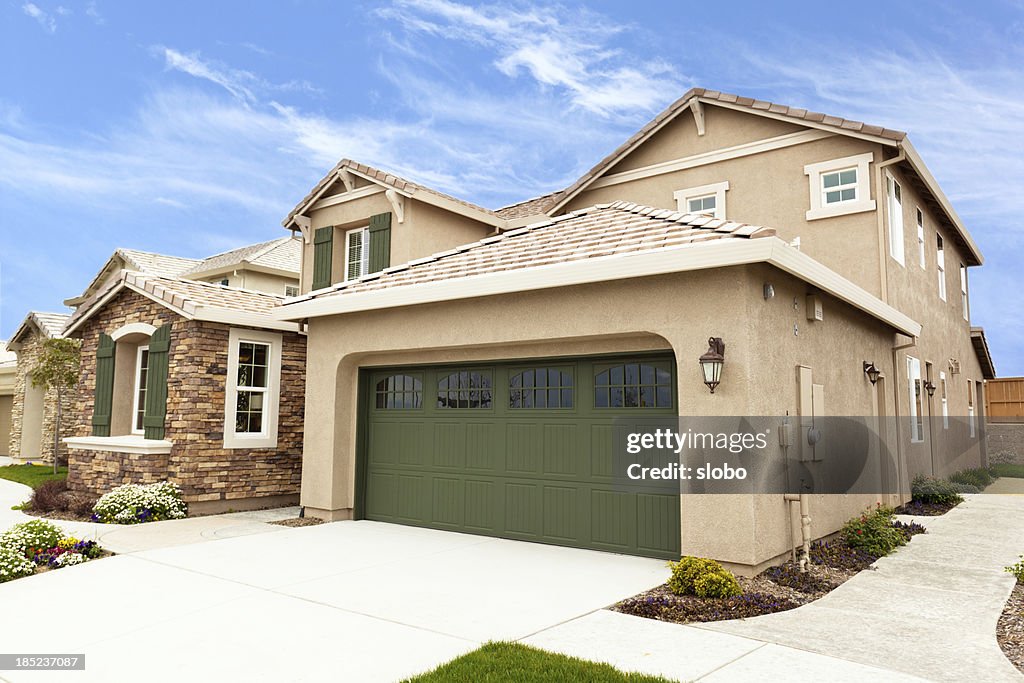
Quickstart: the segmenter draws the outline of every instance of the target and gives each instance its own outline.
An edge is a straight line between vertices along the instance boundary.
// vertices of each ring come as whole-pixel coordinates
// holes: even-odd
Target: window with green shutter
[[[96,378],[92,424],[92,432],[94,436],[110,436],[110,432],[114,377],[115,342],[109,335],[100,333],[96,355]]]
[[[390,266],[390,243],[391,219],[392,213],[377,214],[371,217],[368,230],[369,236],[368,273],[376,273]]]
[[[314,262],[313,267],[312,290],[321,289],[329,286],[332,282],[333,236],[334,230],[333,225],[316,229],[314,236]]]
[[[144,439],[163,439],[165,435],[165,422],[168,391],[167,385],[168,373],[171,323],[168,323],[157,329],[152,335],[148,349],[148,366],[146,376],[145,405],[143,420]]]

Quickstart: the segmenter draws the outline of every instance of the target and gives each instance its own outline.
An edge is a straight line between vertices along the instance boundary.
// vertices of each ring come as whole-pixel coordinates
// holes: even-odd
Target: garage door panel
[[[566,486],[544,486],[543,491],[544,500],[543,521],[543,533],[546,538],[561,541],[574,542],[579,536],[579,525],[580,517],[578,508],[581,495],[578,488]]]
[[[500,530],[498,525],[497,512],[501,507],[499,500],[500,489],[494,481],[472,479],[466,480],[464,488],[465,492],[464,525],[469,529],[487,532],[496,532]]]
[[[535,536],[539,536],[541,531],[541,497],[539,484],[509,482],[504,485],[505,505],[504,529],[508,533]]]
[[[639,549],[653,553],[678,555],[680,550],[680,525],[679,496],[638,493],[636,497],[636,506],[638,518],[636,526],[638,536],[636,544]]]
[[[435,476],[432,481],[432,515],[431,520],[436,524],[457,527],[462,526],[464,521],[464,496],[465,488],[463,482],[460,478]]]
[[[513,474],[527,473],[533,474],[539,471],[543,449],[542,426],[536,423],[509,423],[506,428],[507,433],[505,468],[508,473]]]
[[[415,474],[399,474],[398,478],[397,495],[397,515],[405,520],[416,521],[429,519],[431,512],[430,479],[427,475]]]
[[[622,549],[630,547],[635,536],[636,516],[635,495],[622,492],[595,489],[591,493],[590,523],[591,527],[590,538],[595,544]]]
[[[466,424],[457,422],[442,422],[433,424],[433,464],[440,468],[447,468],[464,469],[466,462]]]
[[[471,470],[498,473],[502,471],[501,464],[504,460],[504,443],[501,438],[503,430],[499,424],[493,422],[479,423],[471,422],[466,425],[466,467]]]
[[[578,428],[576,424],[568,423],[543,425],[544,457],[542,473],[546,475],[569,475],[580,476],[586,474],[579,471],[583,463],[578,456],[580,450],[578,446]]]
[[[590,434],[589,460],[590,470],[590,476],[597,481],[611,482],[613,477],[613,429],[611,424],[591,424],[589,428]]]

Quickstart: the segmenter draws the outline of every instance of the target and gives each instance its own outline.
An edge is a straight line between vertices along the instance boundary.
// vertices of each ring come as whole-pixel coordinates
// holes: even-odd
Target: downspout
[[[801,523],[801,529],[802,547],[799,565],[801,573],[806,573],[810,560],[809,556],[811,540],[811,520],[809,508],[809,495],[804,493],[799,494],[784,494],[784,499],[792,504],[797,504],[798,506]]]
[[[888,263],[886,256],[885,221],[886,211],[880,210],[876,211],[878,231],[878,242],[880,286],[880,297],[884,302],[888,303],[887,275]],[[888,198],[885,186],[883,169],[906,160],[906,153],[902,146],[898,146],[899,151],[898,155],[888,160],[876,164],[876,196],[880,205],[883,197]],[[886,202],[886,210],[888,206]]]

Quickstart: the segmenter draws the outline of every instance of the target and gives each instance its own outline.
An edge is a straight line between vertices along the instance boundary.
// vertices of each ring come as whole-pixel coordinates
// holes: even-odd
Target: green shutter
[[[115,347],[114,341],[109,335],[101,333],[96,354],[96,379],[92,425],[92,432],[94,436],[110,436],[110,431],[114,377]]]
[[[163,439],[165,434],[164,426],[166,414],[168,365],[170,342],[170,322],[157,329],[153,334],[149,343],[148,365],[143,423],[145,439]]]
[[[316,290],[330,286],[332,279],[333,237],[334,230],[333,225],[316,229],[314,236],[314,257],[312,289]]]
[[[369,254],[368,273],[376,273],[390,266],[390,248],[391,212],[372,216],[369,225]]]

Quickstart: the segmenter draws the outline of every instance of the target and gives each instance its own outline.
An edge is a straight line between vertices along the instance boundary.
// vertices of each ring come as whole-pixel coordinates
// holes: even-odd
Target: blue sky
[[[62,310],[61,300],[78,293],[117,246],[196,257],[285,234],[279,221],[319,178],[343,155],[378,165],[491,208],[565,186],[693,84],[778,101],[907,131],[988,257],[986,267],[972,270],[973,323],[985,325],[1000,375],[1024,374],[1024,236],[1020,222],[1024,159],[1024,1],[957,3],[863,2],[852,10],[809,3],[711,3],[463,4],[441,0],[381,2],[211,2],[137,3],[3,0],[0,20],[0,338],[9,337],[28,309]]]

